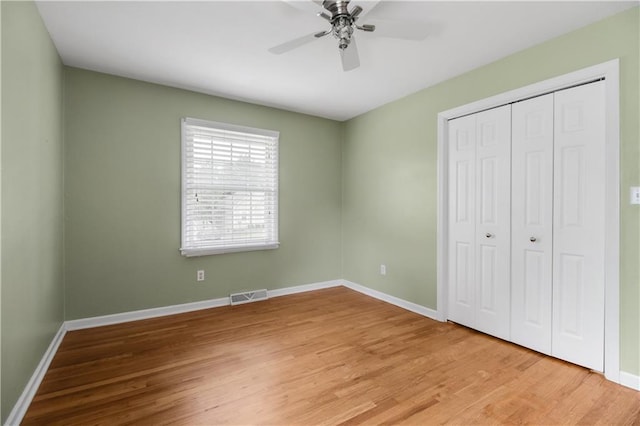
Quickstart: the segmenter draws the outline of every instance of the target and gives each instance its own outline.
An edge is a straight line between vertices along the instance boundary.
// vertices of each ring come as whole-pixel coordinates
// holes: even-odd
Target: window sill
[[[276,249],[279,248],[279,242],[276,243],[253,245],[230,247],[187,249],[181,248],[180,251],[183,257],[194,257],[230,253],[234,253],[252,251]]]

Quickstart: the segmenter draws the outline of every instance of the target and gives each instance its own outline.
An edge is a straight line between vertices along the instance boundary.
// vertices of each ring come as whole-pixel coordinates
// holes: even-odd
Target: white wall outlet
[[[630,190],[630,204],[635,205],[640,205],[640,187],[631,187]]]
[[[203,270],[197,270],[197,281],[204,281],[205,277],[205,271]]]
[[[380,267],[380,274],[382,275],[386,275],[386,266],[385,264],[381,264]]]

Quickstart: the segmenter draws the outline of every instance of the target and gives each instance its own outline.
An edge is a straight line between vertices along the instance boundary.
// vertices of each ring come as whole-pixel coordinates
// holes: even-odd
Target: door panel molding
[[[512,290],[511,341],[546,354],[552,354],[552,271],[554,140],[554,94],[552,93],[516,103],[512,105],[512,226]]]
[[[603,352],[601,344],[604,340],[604,280],[605,200],[604,135],[604,81],[599,81],[555,93],[555,122],[559,124],[554,131],[554,206],[561,207],[554,210],[553,241],[553,277],[554,289],[552,355],[598,371],[603,370]]]

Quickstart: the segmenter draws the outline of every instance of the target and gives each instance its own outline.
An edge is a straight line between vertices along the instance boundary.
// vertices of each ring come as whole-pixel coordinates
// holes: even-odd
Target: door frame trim
[[[437,320],[447,321],[448,279],[447,273],[448,257],[447,233],[448,225],[448,195],[447,191],[448,161],[447,155],[448,123],[451,119],[485,110],[604,78],[605,84],[605,176],[605,245],[604,249],[605,265],[605,313],[604,374],[608,380],[619,383],[620,377],[619,359],[620,353],[619,324],[619,283],[620,197],[620,166],[619,162],[620,143],[619,114],[619,58],[610,61],[582,69],[441,112],[437,116],[437,176],[438,180],[437,193]]]

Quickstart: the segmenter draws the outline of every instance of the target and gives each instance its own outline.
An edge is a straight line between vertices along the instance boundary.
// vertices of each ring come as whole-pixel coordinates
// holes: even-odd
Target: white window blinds
[[[186,256],[197,256],[220,253],[278,248],[278,132],[194,119],[185,117],[182,121],[182,254]]]

